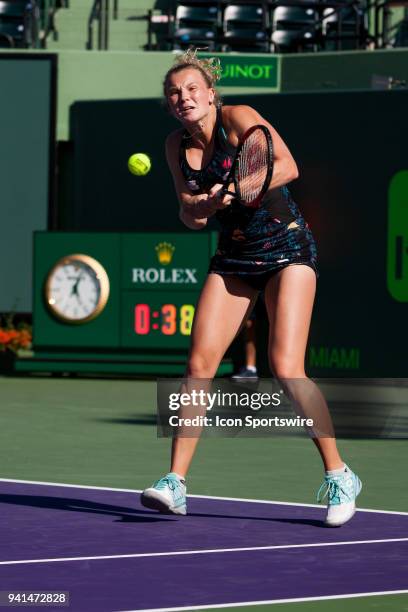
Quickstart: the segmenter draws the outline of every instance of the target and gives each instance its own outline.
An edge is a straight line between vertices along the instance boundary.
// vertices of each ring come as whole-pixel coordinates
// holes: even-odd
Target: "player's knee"
[[[189,377],[196,378],[211,378],[215,375],[218,365],[216,361],[215,355],[207,355],[199,353],[194,353],[196,354],[191,355],[188,361],[187,368],[187,373]]]
[[[300,378],[304,378],[305,376],[304,363],[300,363],[296,360],[294,360],[289,357],[272,355],[270,358],[270,366],[276,378],[280,380]]]

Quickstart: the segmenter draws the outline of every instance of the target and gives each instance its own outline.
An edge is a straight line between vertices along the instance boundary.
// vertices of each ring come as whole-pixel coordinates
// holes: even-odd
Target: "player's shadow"
[[[149,426],[157,424],[157,416],[150,414],[143,414],[134,416],[111,418],[102,418],[94,419],[95,421],[113,424],[138,425],[147,425]]]
[[[300,525],[306,525],[321,528],[326,528],[328,527],[323,520],[313,519],[308,519],[294,518],[290,519],[280,518],[270,519],[276,522],[289,524]]]
[[[227,515],[205,513],[189,512],[189,516],[208,518],[222,518],[230,520],[232,519],[243,520],[263,521],[270,522],[276,522],[290,524],[305,525],[322,528],[322,527],[326,528],[326,526],[322,520],[315,519],[297,518],[286,518],[264,517],[255,517]]]
[[[158,514],[152,511],[113,505],[81,499],[46,496],[39,496],[11,494],[0,494],[0,503],[31,507],[91,514],[102,514],[118,518],[116,522],[131,523],[149,523],[179,520],[175,515]],[[327,527],[322,520],[302,518],[276,518],[272,516],[266,517],[251,517],[240,515],[211,513],[189,512],[189,517],[217,519],[261,521],[283,523],[297,525],[304,525],[321,528]]]
[[[120,520],[116,522],[127,522],[148,523],[174,520],[175,517],[164,515],[155,514],[151,512],[127,507],[117,506],[103,503],[80,499],[65,498],[48,496],[40,496],[9,494],[0,494],[0,504],[11,504],[15,505],[66,511],[106,515],[116,517]]]

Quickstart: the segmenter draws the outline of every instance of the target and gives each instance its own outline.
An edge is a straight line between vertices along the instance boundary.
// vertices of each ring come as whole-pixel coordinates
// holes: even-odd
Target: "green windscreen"
[[[32,307],[32,231],[47,229],[50,210],[50,171],[54,137],[54,68],[55,56],[45,55],[0,53],[0,82],[1,86],[0,107],[0,222],[1,229],[0,252],[0,312],[30,312]]]
[[[253,107],[275,127],[287,144],[298,164],[300,177],[289,186],[294,200],[310,226],[317,242],[319,278],[306,367],[315,375],[406,377],[406,347],[401,330],[405,329],[407,316],[408,240],[407,227],[408,159],[407,155],[408,129],[406,118],[408,90],[372,91],[227,96],[224,103],[247,104]],[[158,100],[76,102],[71,111],[71,125],[74,144],[74,198],[69,229],[75,231],[180,232],[196,234],[184,227],[178,217],[178,203],[164,154],[164,141],[167,134],[178,126],[160,107]],[[147,176],[137,177],[129,173],[126,159],[134,152],[145,152],[152,158],[152,168]],[[266,328],[259,337],[268,338]]]

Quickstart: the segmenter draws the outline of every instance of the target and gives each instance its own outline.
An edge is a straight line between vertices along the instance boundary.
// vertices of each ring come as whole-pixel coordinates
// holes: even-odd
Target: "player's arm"
[[[236,142],[231,143],[237,146],[240,139],[251,126],[260,124],[266,126],[269,130],[273,141],[274,157],[274,168],[273,177],[269,189],[272,189],[286,184],[295,179],[299,176],[297,165],[288,148],[273,126],[262,117],[256,110],[249,106],[243,105],[229,106],[226,115],[226,123],[227,131]]]
[[[177,196],[180,204],[179,217],[184,224],[191,229],[201,229],[205,227],[207,223],[208,217],[215,213],[215,211],[208,210],[208,206],[207,202],[208,198],[208,194],[201,194],[195,195],[190,191],[185,182],[184,178],[180,169],[178,156],[181,134],[179,129],[169,135],[166,140],[166,157],[168,165],[172,175]]]
[[[187,186],[179,166],[179,152],[181,131],[177,130],[169,135],[166,141],[166,157],[173,179],[177,195],[180,205],[179,216],[182,222],[191,229],[201,229],[206,226],[208,218],[214,215],[218,209],[223,207],[225,203],[219,201],[213,194],[214,189],[211,190],[209,194],[205,193],[199,194],[193,194]]]

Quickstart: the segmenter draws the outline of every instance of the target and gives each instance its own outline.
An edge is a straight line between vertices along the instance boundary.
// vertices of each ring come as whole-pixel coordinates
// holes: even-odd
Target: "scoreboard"
[[[34,358],[17,361],[16,370],[85,371],[98,371],[182,374],[185,367],[195,309],[201,288],[206,278],[210,259],[216,248],[217,232],[171,233],[98,233],[36,232],[34,238],[34,294],[33,327]],[[219,372],[229,373],[232,366],[224,361]]]
[[[157,295],[146,296],[143,292],[133,292],[124,295],[124,317],[122,331],[122,346],[140,348],[165,348],[169,347],[180,348],[188,345],[194,314],[196,297],[189,292],[170,295],[164,292]]]
[[[207,274],[210,258],[215,250],[217,237],[216,233],[197,233],[191,234],[185,233],[164,235],[163,233],[127,234],[121,236],[121,288],[121,320],[120,343],[122,347],[163,349],[172,348],[187,348],[197,299]]]

